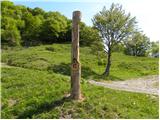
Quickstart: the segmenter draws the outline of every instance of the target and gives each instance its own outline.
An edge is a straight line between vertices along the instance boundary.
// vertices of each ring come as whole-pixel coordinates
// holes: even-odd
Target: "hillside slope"
[[[101,75],[106,65],[98,65],[98,61],[96,56],[90,53],[90,48],[81,48],[80,53],[81,62],[82,66],[82,80],[81,78],[82,93],[85,98],[84,102],[78,102],[74,101],[64,98],[70,91],[70,44],[53,44],[55,45],[50,45],[27,48],[17,48],[10,50],[2,50],[2,62],[8,64],[9,66],[6,65],[2,66],[2,118],[46,118],[50,119],[57,118],[122,118],[158,118],[158,96],[155,96],[137,93],[133,93],[109,89],[92,85],[87,82],[87,80],[93,78],[98,80],[101,79],[123,80],[129,78],[158,73],[158,59],[147,58],[141,57],[136,57],[126,56],[121,53],[114,53],[112,58],[113,62],[111,72],[111,76],[108,78],[102,77]],[[104,60],[107,58],[101,58]]]
[[[88,47],[82,47],[84,48],[80,48],[80,59],[82,67],[82,78],[86,79],[105,80],[121,80],[139,77],[142,76],[158,74],[158,58],[137,57],[124,55],[123,53],[113,53],[112,56],[112,62],[110,76],[108,77],[102,76],[103,71],[104,72],[107,60],[104,55],[101,59],[101,64],[98,64],[98,57],[94,55],[91,53],[91,49]],[[48,70],[52,72],[70,76],[70,71],[71,51],[70,44],[55,44],[51,45],[48,45],[35,47],[31,47],[26,49],[23,48],[19,50],[13,50],[3,51],[2,54],[2,62],[7,63],[7,64],[12,66],[16,66],[41,70]]]

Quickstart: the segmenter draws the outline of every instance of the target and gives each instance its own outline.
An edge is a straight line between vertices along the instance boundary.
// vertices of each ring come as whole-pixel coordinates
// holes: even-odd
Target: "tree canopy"
[[[125,43],[125,48],[126,46],[125,52],[126,54],[136,56],[145,56],[147,52],[147,50],[148,50],[150,46],[150,42],[148,37],[144,34],[140,32],[136,31],[132,36],[132,37],[128,39]]]
[[[108,55],[108,61],[106,69],[104,73],[104,74],[109,75],[109,71],[111,63],[111,55],[113,47],[119,43],[123,40],[128,38],[132,33],[134,31],[136,20],[135,22],[135,17],[132,18],[130,14],[126,14],[124,10],[123,10],[121,5],[117,4],[112,4],[109,10],[106,10],[105,6],[99,13],[98,13],[94,16],[93,20],[92,20],[95,27],[95,28],[99,30],[101,37],[103,40],[105,46],[105,50]]]
[[[31,9],[33,8],[26,7],[22,5],[14,5],[14,3],[9,1],[2,1],[1,3],[2,13],[1,17],[2,23],[1,28],[2,48],[4,45],[11,46],[17,46],[21,45],[26,46],[30,46],[42,44],[60,43],[65,42],[71,42],[71,32],[72,20],[69,19],[60,13],[61,12],[51,11],[47,12],[42,9],[38,7]],[[99,36],[97,30],[84,24],[85,23],[81,22],[80,41],[80,45],[83,46],[91,46],[91,44],[95,41],[99,41]]]

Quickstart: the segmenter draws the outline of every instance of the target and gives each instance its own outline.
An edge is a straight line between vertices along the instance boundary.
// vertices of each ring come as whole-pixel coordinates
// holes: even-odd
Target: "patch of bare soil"
[[[148,76],[136,79],[132,79],[123,81],[117,81],[101,82],[97,82],[93,80],[90,80],[89,83],[94,84],[96,85],[105,87],[113,89],[122,90],[133,92],[147,93],[148,94],[159,95],[159,76],[157,75],[151,75],[153,76]]]

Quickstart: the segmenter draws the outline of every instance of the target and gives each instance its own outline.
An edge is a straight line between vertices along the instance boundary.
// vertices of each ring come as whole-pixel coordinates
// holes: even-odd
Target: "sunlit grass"
[[[158,118],[158,99],[157,95],[153,100],[152,96],[144,94],[119,91],[109,89],[95,86],[83,81],[81,82],[82,88],[82,93],[85,98],[84,102],[78,102],[62,98],[69,93],[70,89],[70,78],[66,76],[59,74],[52,73],[45,71],[34,70],[30,69],[19,68],[15,68],[9,67],[11,68],[2,68],[2,118],[51,118],[49,119],[56,118],[115,118]]]
[[[124,55],[123,53],[113,53],[112,56],[112,62],[110,75],[109,77],[101,76],[104,71],[106,66],[107,59],[104,55],[100,60],[103,62],[100,64],[98,64],[98,57],[94,55],[91,53],[91,49],[88,47],[83,47],[81,48],[80,49],[80,60],[82,68],[82,77],[85,79],[90,79],[101,80],[99,79],[108,80],[122,80],[139,77],[143,76],[150,75],[158,74],[158,58],[137,57]],[[70,76],[70,66],[71,56],[70,52],[71,52],[70,44],[54,44],[52,45],[48,45],[33,47],[28,48],[20,50],[13,50],[3,51],[2,54],[2,62],[4,62],[8,64],[9,65],[22,67],[27,68],[42,70],[46,70],[61,74]]]

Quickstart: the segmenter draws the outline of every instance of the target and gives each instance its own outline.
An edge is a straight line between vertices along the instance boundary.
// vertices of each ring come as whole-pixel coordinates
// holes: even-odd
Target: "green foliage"
[[[94,16],[93,21],[94,26],[98,29],[104,41],[105,46],[106,44],[107,50],[110,46],[112,49],[112,47],[126,38],[133,32],[135,24],[135,18],[131,18],[130,14],[125,14],[125,12],[119,4],[112,4],[110,9],[108,11],[104,6],[103,10],[98,13]]]
[[[149,50],[150,45],[149,38],[147,37],[143,34],[139,32],[135,32],[132,36],[131,38],[126,41],[125,42],[125,47],[126,45],[125,52],[126,54],[136,56],[145,56],[147,52],[148,48]]]
[[[98,42],[97,43],[101,41],[100,37],[97,30],[91,27],[86,26],[85,24],[81,23],[80,26],[80,45],[83,46],[91,46],[94,42]]]
[[[1,6],[3,6],[2,9],[11,8],[13,7],[14,3],[13,2],[3,1],[2,3],[1,1]]]
[[[8,44],[10,46],[14,46],[18,45],[16,46],[20,45],[21,41],[20,31],[18,29],[17,25],[19,21],[16,21],[16,20],[9,17],[2,17],[2,21],[1,19],[2,23],[1,30],[1,35],[2,43],[4,44]]]
[[[115,52],[124,52],[125,51],[125,47],[123,43],[118,43],[118,44],[114,46],[116,47],[113,47],[112,51]]]
[[[110,74],[111,59],[111,55],[113,51],[113,50],[117,45],[119,43],[123,40],[127,38],[133,32],[135,25],[135,18],[131,18],[130,14],[126,14],[125,12],[119,4],[112,4],[109,10],[106,10],[105,6],[99,13],[98,13],[94,16],[93,21],[94,27],[99,30],[100,34],[105,46],[105,49],[104,49],[108,56],[108,59],[106,68],[103,74],[107,76]]]
[[[151,42],[151,46],[149,51],[153,57],[154,55],[155,54],[159,54],[159,41],[155,41],[157,42]],[[158,56],[159,56],[160,55],[158,55]]]
[[[66,34],[71,34],[70,29],[70,24],[69,20],[58,12],[46,12],[40,8],[37,7],[33,9],[20,5],[15,5],[11,2],[7,1],[2,1],[2,28],[1,26],[2,34],[2,45],[9,45],[7,46],[19,45],[30,46],[37,45],[45,43],[53,43],[57,42],[59,43],[67,41],[67,39],[71,40],[71,38],[65,36],[70,36]],[[62,39],[65,38],[66,38],[66,39]]]
[[[45,16],[46,18],[43,24],[42,30],[43,28],[41,35],[42,33],[42,40],[43,38],[44,42],[49,43],[58,42],[60,43],[62,39],[61,40],[59,39],[61,35],[61,37],[65,37],[64,36],[67,31],[67,18],[59,13],[60,12],[48,12]]]
[[[45,11],[42,9],[38,7],[35,8],[31,11],[33,15],[33,16],[40,15],[44,16],[45,15]]]
[[[6,1],[2,1],[2,29],[1,27],[2,33],[2,45],[9,45],[7,46],[19,45],[28,46],[26,47],[43,44],[59,43],[70,42],[71,40],[72,20],[66,18],[65,16],[58,12],[46,12],[42,9],[37,7],[32,9],[21,5],[16,5],[15,6],[13,2]],[[86,26],[85,24],[81,22],[80,29],[80,46],[90,46],[94,42],[99,42],[100,38],[98,34],[98,31],[91,27]],[[9,28],[5,26],[9,26],[11,28]]]
[[[25,27],[22,31],[22,33],[23,45],[27,46],[38,45],[36,44],[40,43],[40,39],[41,35],[40,36],[41,32],[41,29],[43,21],[43,18],[42,17],[38,15],[36,16],[32,16],[32,15],[31,13],[27,13],[24,17],[23,20],[24,18],[25,23]]]

